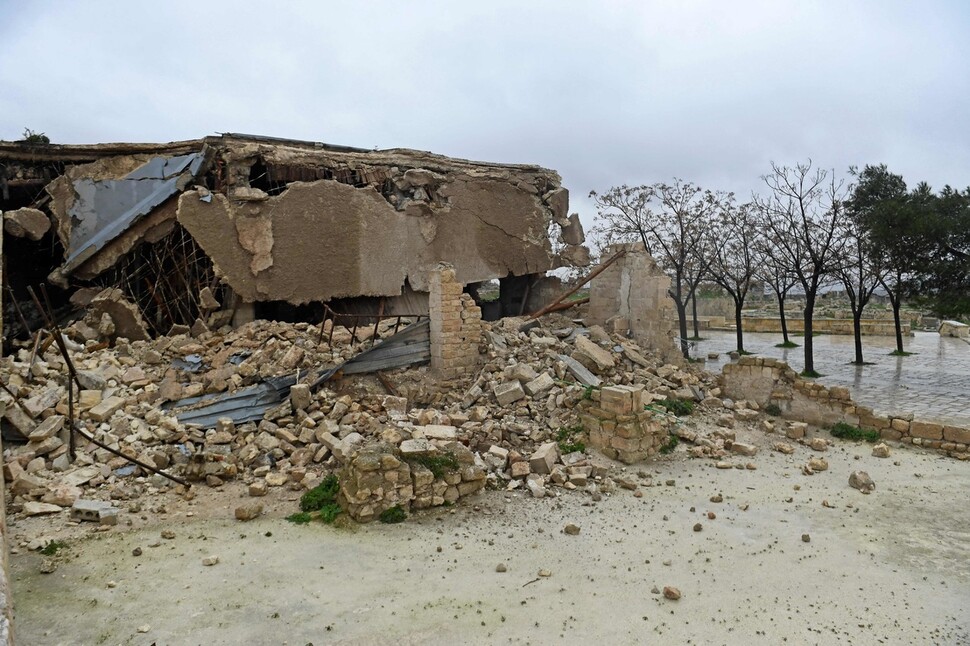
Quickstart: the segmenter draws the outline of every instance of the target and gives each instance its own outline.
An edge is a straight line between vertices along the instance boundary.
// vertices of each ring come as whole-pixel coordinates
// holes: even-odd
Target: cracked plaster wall
[[[427,200],[436,205],[418,209],[412,204],[395,204],[373,186],[356,187],[333,180],[290,183],[279,196],[253,194],[253,189],[229,193],[246,199],[233,199],[216,193],[208,204],[197,191],[188,191],[179,198],[178,220],[205,250],[231,287],[246,300],[285,300],[295,304],[356,296],[393,296],[401,294],[406,280],[418,291],[428,291],[427,270],[439,261],[452,263],[461,284],[499,277],[543,272],[556,266],[546,231],[553,212],[533,190],[488,173],[462,173],[440,178]],[[565,212],[565,189],[555,194]]]

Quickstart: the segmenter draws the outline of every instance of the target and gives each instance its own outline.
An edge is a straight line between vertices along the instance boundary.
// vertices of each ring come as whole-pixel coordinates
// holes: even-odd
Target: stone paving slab
[[[840,335],[821,335],[814,338],[815,369],[823,375],[819,380],[823,385],[848,385],[855,400],[874,409],[878,413],[910,412],[920,419],[970,426],[970,344],[960,339],[944,337],[928,332],[916,332],[913,337],[904,338],[904,349],[917,354],[906,357],[889,356],[889,352],[895,349],[895,340],[891,337],[863,337],[864,358],[868,365],[856,366],[850,363],[854,357],[853,337]],[[780,333],[745,333],[745,349],[761,356],[780,358],[798,372],[804,368],[803,347],[789,349],[773,347],[782,340]],[[717,373],[729,359],[726,353],[735,348],[735,332],[705,331],[705,340],[697,343],[691,356],[706,357],[709,352],[721,352],[719,359],[706,361],[707,369]],[[801,344],[803,337],[791,336],[794,342]]]

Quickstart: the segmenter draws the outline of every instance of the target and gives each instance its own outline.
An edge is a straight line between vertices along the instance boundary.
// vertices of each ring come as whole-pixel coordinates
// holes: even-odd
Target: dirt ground
[[[250,500],[240,482],[215,491],[203,487],[191,502],[170,494],[141,501],[143,512],[123,512],[121,524],[104,532],[68,524],[65,516],[22,520],[9,529],[24,540],[43,534],[65,541],[53,573],[40,573],[46,557],[21,547],[12,557],[16,633],[20,644],[546,644],[598,642],[618,644],[970,644],[970,505],[970,465],[911,447],[894,447],[890,459],[872,458],[869,445],[837,441],[824,455],[800,445],[791,457],[770,450],[779,436],[744,430],[737,439],[759,444],[755,470],[717,470],[711,460],[691,459],[682,451],[627,471],[640,475],[642,498],[623,488],[595,503],[587,493],[556,491],[558,498],[531,499],[527,493],[491,491],[453,508],[417,513],[403,524],[332,527],[317,523],[299,527],[282,519],[297,508],[298,494],[277,487],[263,500],[267,513],[250,523],[233,520],[234,507]],[[847,486],[851,470],[867,470],[877,487],[869,496]],[[818,454],[829,460],[829,470],[808,477],[800,467]],[[683,596],[675,602],[658,593],[666,586],[678,587]],[[568,522],[580,526],[578,536],[562,532]],[[214,554],[220,560],[207,568],[201,561]],[[160,538],[162,530],[175,531],[174,539]]]

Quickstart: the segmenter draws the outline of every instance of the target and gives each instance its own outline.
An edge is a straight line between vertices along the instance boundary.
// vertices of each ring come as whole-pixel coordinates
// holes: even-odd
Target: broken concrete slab
[[[91,302],[86,318],[93,327],[98,327],[102,319],[103,315],[107,314],[114,325],[113,331],[109,335],[111,342],[120,337],[125,338],[130,341],[149,340],[149,336],[146,325],[137,307],[125,298],[124,294],[120,289],[108,288],[99,293]]]
[[[574,351],[570,356],[595,374],[602,374],[613,369],[615,365],[615,361],[611,352],[602,348],[594,342],[583,336],[577,336],[574,342]]]
[[[109,503],[98,500],[77,499],[71,507],[71,518],[80,521],[97,522],[103,525],[116,525],[118,514],[120,510]]]
[[[585,386],[599,387],[602,383],[602,380],[591,372],[578,361],[566,355],[560,354],[558,357],[566,366],[569,371],[578,382]]]
[[[5,233],[17,238],[26,238],[32,241],[40,241],[51,228],[50,218],[40,210],[32,208],[22,208],[10,211],[3,212],[3,227]]]

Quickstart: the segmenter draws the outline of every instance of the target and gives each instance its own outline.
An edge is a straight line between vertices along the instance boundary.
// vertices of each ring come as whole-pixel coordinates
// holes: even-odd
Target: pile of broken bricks
[[[573,492],[598,497],[625,486],[622,468],[593,449],[562,454],[556,439],[561,429],[580,426],[583,409],[614,387],[637,393],[637,409],[668,397],[700,402],[688,425],[654,407],[649,417],[664,422],[657,443],[670,432],[689,442],[688,455],[742,468],[752,464],[731,462],[733,457],[751,457],[754,448],[734,440],[730,427],[739,424],[753,428],[761,413],[754,404],[721,399],[717,377],[693,366],[668,365],[631,340],[556,313],[525,325],[521,317],[483,325],[480,372],[471,379],[444,384],[425,366],[386,373],[397,394],[388,394],[381,382],[367,375],[313,391],[306,379],[322,367],[339,364],[370,345],[341,327],[322,337],[317,326],[257,321],[235,329],[203,330],[194,337],[189,329],[154,339],[132,341],[117,336],[109,347],[74,324],[64,330],[83,388],[77,402],[78,423],[93,436],[113,448],[190,481],[218,487],[230,479],[242,480],[256,497],[277,489],[301,493],[319,483],[327,474],[345,471],[359,453],[379,444],[396,456],[417,450],[430,454],[460,449],[463,473],[429,481],[422,469],[410,467],[390,501],[348,478],[343,500],[361,507],[360,519],[370,519],[389,503],[405,500],[413,510],[453,501],[487,487],[526,491],[538,498]],[[12,516],[55,513],[71,509],[76,503],[125,501],[172,492],[173,483],[79,438],[75,461],[67,458],[67,366],[53,347],[33,357],[27,346],[2,360],[4,378],[23,406],[1,393],[5,421],[30,441],[4,444],[4,464],[9,510]],[[223,418],[211,429],[183,425],[164,405],[182,397],[232,391],[265,378],[296,374],[299,380],[287,400],[268,411],[261,421],[237,424]],[[111,523],[118,512],[104,508],[97,521]],[[383,324],[376,331],[382,339],[394,331]],[[382,478],[401,466],[389,461]],[[74,518],[93,521],[93,515],[77,512]]]

